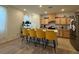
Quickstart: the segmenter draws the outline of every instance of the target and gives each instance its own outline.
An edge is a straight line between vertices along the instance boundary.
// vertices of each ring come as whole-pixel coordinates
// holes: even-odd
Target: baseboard
[[[21,37],[18,37],[8,40],[5,41],[0,43],[0,45],[5,44],[9,42],[16,40],[14,39],[19,39]]]

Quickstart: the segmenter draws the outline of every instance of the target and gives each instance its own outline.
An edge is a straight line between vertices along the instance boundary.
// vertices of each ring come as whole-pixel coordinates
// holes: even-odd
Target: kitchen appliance
[[[78,51],[79,51],[79,12],[77,12],[75,13],[74,22],[73,20],[72,25],[76,26],[75,27],[75,30],[71,29],[70,32],[70,37],[71,35],[70,40],[70,41],[73,47]]]

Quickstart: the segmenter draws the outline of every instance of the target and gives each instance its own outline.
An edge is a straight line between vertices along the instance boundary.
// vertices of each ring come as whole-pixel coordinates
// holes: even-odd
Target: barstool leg
[[[36,48],[36,38],[34,38],[34,45]]]
[[[23,44],[24,37],[22,37],[21,41]]]
[[[48,40],[44,40],[46,41],[45,44],[45,49],[48,45]]]
[[[43,40],[44,42],[44,48],[46,48],[46,44],[47,44],[45,39]]]
[[[31,41],[31,37],[29,37],[29,44]]]
[[[26,43],[28,43],[28,36],[26,36]]]
[[[56,54],[56,44],[55,40],[53,40],[54,47],[54,51]]]

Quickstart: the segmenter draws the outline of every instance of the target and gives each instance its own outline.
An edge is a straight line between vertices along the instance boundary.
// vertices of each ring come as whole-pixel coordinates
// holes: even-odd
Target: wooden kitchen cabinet
[[[61,20],[60,18],[56,18],[56,20],[55,18],[56,24],[60,24]]]
[[[44,19],[46,25],[47,23],[48,25],[48,20],[50,19]]]
[[[58,24],[62,24],[62,25],[66,24],[70,24],[70,20],[72,19],[69,18],[56,18],[55,20],[57,25]]]
[[[41,24],[45,24],[45,23],[44,19],[41,19],[40,22]]]
[[[62,37],[62,30],[58,30],[58,37]]]
[[[72,23],[70,21],[72,20],[69,18],[66,20],[68,25],[69,24]]]
[[[58,37],[66,38],[70,38],[70,30],[68,30],[62,29],[64,30],[60,29],[62,30],[58,30]]]
[[[66,18],[61,18],[61,23],[59,24],[66,24],[67,22],[66,23]]]
[[[68,38],[70,37],[70,31],[68,30],[63,30],[63,37]]]

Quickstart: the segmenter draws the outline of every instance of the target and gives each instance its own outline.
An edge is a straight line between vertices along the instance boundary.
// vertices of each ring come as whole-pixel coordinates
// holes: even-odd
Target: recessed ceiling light
[[[42,5],[39,6],[42,7]]]
[[[43,12],[46,14],[47,14],[47,11]]]
[[[26,9],[23,10],[26,11]]]
[[[62,12],[66,10],[62,9],[61,9]]]

